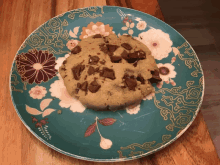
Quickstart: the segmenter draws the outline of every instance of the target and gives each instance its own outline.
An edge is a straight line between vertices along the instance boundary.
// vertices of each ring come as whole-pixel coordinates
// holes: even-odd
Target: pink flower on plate
[[[74,39],[70,40],[69,40],[66,45],[69,50],[72,50],[77,44],[78,46],[79,41],[77,40],[72,40]]]
[[[42,99],[44,96],[45,98],[45,96],[47,92],[45,87],[41,86],[37,86],[39,85],[36,86],[30,89],[32,90],[29,91],[30,97],[32,97],[34,99]]]

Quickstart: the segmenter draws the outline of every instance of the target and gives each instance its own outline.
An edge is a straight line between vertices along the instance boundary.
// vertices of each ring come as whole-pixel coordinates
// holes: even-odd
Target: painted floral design
[[[145,30],[147,26],[147,23],[144,21],[139,21],[136,26],[137,29],[140,30]]]
[[[126,108],[126,112],[130,114],[137,114],[140,110],[140,104],[136,105],[133,105],[129,106]]]
[[[46,124],[50,123],[48,122],[48,118],[45,118],[39,121],[38,120],[38,119],[32,116],[31,115],[32,121],[32,123],[35,123],[36,121],[35,127],[38,128],[38,129],[44,137],[48,140],[52,139],[51,138],[51,135],[49,133],[47,129],[48,127]]]
[[[38,119],[32,116],[31,115],[32,121],[32,123],[35,123],[36,122],[35,126],[36,128],[41,127],[44,125],[46,125],[48,122],[49,124],[48,119],[48,118],[43,119],[38,122]]]
[[[30,84],[35,83],[39,84],[43,81],[44,82],[46,82],[56,76],[55,61],[56,59],[53,54],[51,54],[46,51],[42,51],[32,50],[27,53],[23,53],[16,56],[16,61],[15,59],[17,70],[18,72],[21,77],[22,81],[24,81]]]
[[[172,65],[176,60],[176,57],[172,57],[171,62]]]
[[[83,27],[82,30],[81,35],[78,37],[81,39],[86,38],[93,35],[98,34],[100,34],[106,36],[110,34],[113,34],[112,29],[113,31],[113,27],[111,27],[107,24],[108,25],[105,25],[101,22],[93,23],[92,21],[87,27]]]
[[[47,108],[53,100],[54,99],[45,99],[41,101],[40,106],[40,110],[39,110],[35,108],[29,107],[31,106],[26,105],[26,110],[29,114],[34,115],[42,115],[42,117],[44,117],[50,115],[53,111],[54,113],[55,109],[49,108]]]
[[[123,20],[123,24],[126,24],[127,22],[132,23],[133,22],[130,14],[129,14],[125,16],[124,16]],[[121,10],[121,12],[122,12],[122,11]],[[124,13],[124,15],[125,15],[125,14]]]
[[[175,56],[179,54],[180,54],[179,48],[178,50],[176,47],[172,47],[173,53],[174,51]]]
[[[177,73],[176,74],[175,67],[171,64],[168,63],[164,64],[161,63],[157,64],[157,65],[159,69],[159,73],[162,80],[166,82],[167,80],[168,82],[170,78],[175,78]]]
[[[108,126],[113,125],[116,121],[117,120],[113,118],[109,118],[99,119],[97,116],[95,119],[95,122],[88,127],[86,131],[84,136],[87,137],[91,135],[95,132],[96,128],[97,128],[99,134],[101,139],[100,140],[100,146],[101,148],[106,150],[111,148],[112,144],[113,144],[111,140],[109,139],[104,138],[101,134],[98,127],[98,122],[104,126]]]
[[[47,92],[46,88],[42,86],[37,86],[39,85],[36,86],[30,89],[32,90],[29,91],[30,97],[32,97],[34,99],[42,99],[44,96],[45,98],[45,96]]]
[[[59,70],[59,69],[61,66],[64,60],[68,58],[68,57],[71,55],[67,54],[63,57],[59,57],[56,61],[55,69],[58,70]],[[60,78],[58,79],[62,79],[59,73],[57,73],[57,76]]]
[[[72,40],[74,39],[70,40],[69,40],[66,45],[69,50],[71,50],[80,42],[77,40]]]
[[[58,72],[57,76],[59,77],[59,80],[57,80],[53,83],[51,85],[49,91],[51,92],[51,96],[55,97],[59,99],[60,99],[59,105],[63,108],[71,108],[69,109],[73,112],[77,112],[82,113],[84,112],[86,108],[81,104],[81,102],[74,98],[70,96],[68,92],[67,91],[62,78]],[[57,71],[62,64],[64,60],[70,56],[71,55],[67,54],[64,57],[60,57],[57,59],[55,69],[56,67]]]
[[[82,113],[86,109],[81,103],[81,102],[74,98],[69,95],[62,79],[58,80],[55,81],[55,82],[50,85],[50,87],[51,87],[49,91],[51,92],[51,96],[55,97],[59,99],[60,99],[59,105],[61,106],[59,107],[67,108],[71,108],[69,109],[73,112],[77,112]]]
[[[77,36],[79,29],[80,26],[76,27],[75,27],[72,32],[72,30],[69,31],[69,35],[74,38],[77,38]]]
[[[128,30],[128,34],[131,35],[134,33],[133,29],[135,24],[132,22],[133,23],[127,22],[126,22],[124,27],[120,28],[124,31]]]
[[[172,64],[168,63],[164,64],[161,63],[157,64],[157,65],[159,69],[159,73],[161,78],[163,82],[160,82],[157,87],[160,88],[162,87],[163,83],[164,82],[168,84],[171,83],[171,85],[176,86],[176,84],[172,78],[175,78],[177,74],[175,70],[175,68]]]
[[[145,32],[140,33],[136,39],[140,41],[146,45],[150,50],[155,59],[160,60],[161,60],[164,58],[168,57],[169,53],[172,51],[172,47],[171,47],[173,43],[170,38],[169,34],[163,32],[162,30],[158,29],[151,29]]]
[[[155,93],[153,92],[151,93],[142,99],[145,100],[152,100],[155,95]]]

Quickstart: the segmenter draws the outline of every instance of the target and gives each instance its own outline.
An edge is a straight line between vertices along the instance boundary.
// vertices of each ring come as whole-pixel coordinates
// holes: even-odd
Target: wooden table
[[[15,111],[10,98],[9,85],[9,75],[12,62],[15,55],[18,49],[27,36],[40,25],[51,18],[66,11],[83,7],[108,5],[121,6],[136,9],[150,14],[164,21],[164,19],[157,0],[74,0],[0,0],[0,18],[1,22],[0,39],[0,53],[1,57],[0,62],[1,71],[0,78],[0,85],[1,89],[0,100],[0,108],[1,112],[0,117],[0,164],[3,165],[53,165],[86,164],[112,164],[110,163],[96,163],[80,160],[66,156],[55,151],[43,144],[28,131],[22,123]],[[127,162],[113,163],[119,165],[123,164],[164,165],[201,165],[206,164],[215,165],[220,164],[217,154],[203,118],[201,112],[199,112],[198,116],[190,127],[179,139],[169,146],[158,152],[147,157]]]

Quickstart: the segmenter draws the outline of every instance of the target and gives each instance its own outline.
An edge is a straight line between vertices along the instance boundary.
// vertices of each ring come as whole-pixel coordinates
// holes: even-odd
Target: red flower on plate
[[[16,64],[17,70],[19,74],[21,77],[22,81],[25,81],[31,84],[35,82],[35,83],[39,84],[43,81],[44,82],[46,82],[51,79],[55,76],[57,71],[55,68],[56,63],[56,59],[54,55],[52,54],[50,54],[46,51],[38,51],[34,49],[35,50],[30,51],[27,53],[23,53],[16,56]]]

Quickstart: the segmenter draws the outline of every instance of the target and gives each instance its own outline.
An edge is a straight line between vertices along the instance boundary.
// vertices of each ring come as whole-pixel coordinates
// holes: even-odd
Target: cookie
[[[59,70],[60,75],[63,79],[68,92],[72,97],[76,98],[89,109],[100,110],[118,110],[141,101],[142,99],[153,91],[152,83],[156,83],[161,81],[156,63],[149,49],[145,45],[131,37],[125,35],[118,37],[114,34],[105,37],[99,34],[84,39],[74,48],[71,50],[71,54],[63,63]]]

